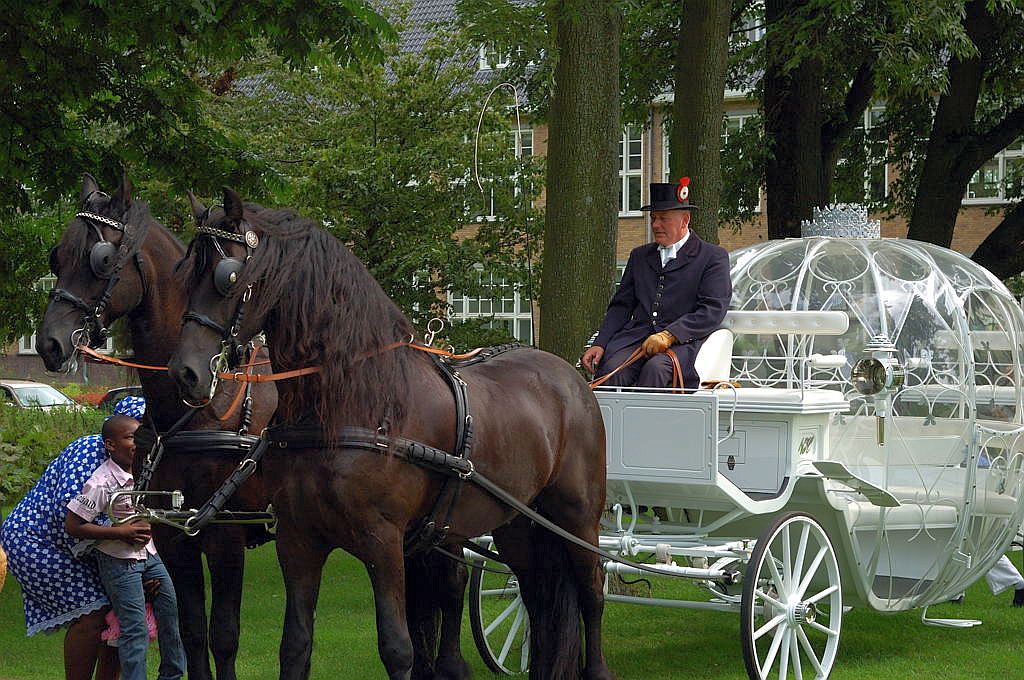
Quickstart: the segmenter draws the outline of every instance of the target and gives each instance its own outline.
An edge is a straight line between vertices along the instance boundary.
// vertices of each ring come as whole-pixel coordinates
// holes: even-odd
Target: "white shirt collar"
[[[659,253],[661,257],[662,266],[666,265],[668,261],[675,258],[679,249],[686,243],[690,235],[689,229],[682,239],[668,246],[659,246]]]

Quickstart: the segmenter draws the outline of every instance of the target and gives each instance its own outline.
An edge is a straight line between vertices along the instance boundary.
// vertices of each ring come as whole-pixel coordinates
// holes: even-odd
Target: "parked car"
[[[118,401],[125,397],[132,396],[142,396],[143,393],[141,385],[134,385],[115,388],[109,390],[102,396],[97,405],[100,410],[108,411],[112,412],[114,407]]]
[[[23,408],[39,408],[45,410],[64,408],[72,410],[84,410],[84,408],[55,388],[47,384],[22,380],[0,380],[0,394],[4,402]]]

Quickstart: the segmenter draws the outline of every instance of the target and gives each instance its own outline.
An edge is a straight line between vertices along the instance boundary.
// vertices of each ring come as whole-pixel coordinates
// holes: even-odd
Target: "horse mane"
[[[384,424],[397,433],[407,413],[407,380],[410,358],[408,352],[385,349],[397,341],[411,339],[413,326],[351,250],[315,223],[290,209],[271,209],[247,202],[242,217],[261,233],[260,242],[244,269],[236,291],[242,291],[250,283],[254,283],[254,293],[244,314],[263,320],[276,366],[279,370],[316,365],[322,370],[307,379],[319,382],[312,406],[325,432],[337,432],[344,424],[373,428]],[[296,401],[280,410],[278,416],[287,425],[309,420],[308,389],[288,390]],[[206,248],[197,248],[193,277],[205,270]],[[214,209],[207,223],[212,225],[224,213]]]

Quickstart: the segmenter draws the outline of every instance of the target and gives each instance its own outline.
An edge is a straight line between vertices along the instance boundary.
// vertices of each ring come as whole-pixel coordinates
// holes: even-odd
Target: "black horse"
[[[69,222],[59,244],[51,254],[51,267],[58,281],[37,336],[37,350],[49,370],[58,371],[71,359],[76,344],[87,336],[97,345],[99,328],[126,316],[137,363],[164,367],[178,341],[187,296],[172,270],[186,250],[179,240],[152,217],[146,203],[133,199],[130,183],[126,176],[112,196],[103,193],[90,175],[85,175],[81,196],[81,211],[97,217],[76,217]],[[212,651],[219,680],[235,680],[245,545],[256,540],[253,529],[220,525],[202,531],[198,538],[186,539],[176,530],[156,524],[152,534],[177,590],[182,636],[187,656],[189,679],[198,680],[213,678],[207,648]],[[166,455],[154,472],[150,489],[184,490],[187,508],[201,506],[239,462],[220,456],[192,455]],[[187,411],[167,373],[140,369],[139,376],[147,402],[147,419],[163,434]],[[197,412],[184,429],[238,431],[241,408],[228,414],[240,385],[220,389],[208,407]],[[273,384],[263,384],[253,389],[252,431],[260,432],[278,404]],[[240,491],[231,507],[238,510],[262,511],[268,504],[260,479],[253,477]],[[202,556],[206,555],[212,587],[210,626],[207,622]],[[108,289],[109,294],[98,319],[92,314]],[[142,446],[136,463],[143,462]],[[127,233],[113,225],[128,226]],[[110,287],[111,273],[118,277]]]
[[[265,329],[277,370],[317,367],[317,372],[279,383],[280,406],[274,420],[278,438],[312,430],[317,436],[270,448],[263,460],[265,479],[279,517],[277,548],[288,594],[280,658],[282,678],[308,678],[314,614],[324,561],[333,548],[341,547],[364,562],[374,590],[380,655],[390,678],[411,678],[416,664],[414,640],[424,636],[408,624],[428,626],[437,618],[407,616],[403,544],[441,495],[445,475],[398,458],[409,440],[450,452],[456,445],[455,399],[440,371],[426,354],[407,347],[414,328],[362,265],[340,242],[295,212],[244,205],[237,194],[225,188],[223,209],[192,205],[200,228],[189,263],[191,312],[169,370],[186,398],[196,398],[209,390],[211,358],[220,351],[223,328],[237,327],[239,341]],[[575,535],[596,545],[605,495],[604,427],[594,395],[573,368],[553,355],[524,347],[459,370],[473,414],[473,461],[476,470]],[[601,649],[602,573],[598,557],[536,526],[476,485],[466,484],[454,505],[443,547],[458,552],[462,539],[492,532],[504,560],[516,572],[531,621],[531,677],[566,679],[580,674],[580,615],[586,642],[583,677],[610,679]],[[350,432],[365,433],[387,450],[353,444]],[[442,602],[451,602],[451,591],[443,591]]]

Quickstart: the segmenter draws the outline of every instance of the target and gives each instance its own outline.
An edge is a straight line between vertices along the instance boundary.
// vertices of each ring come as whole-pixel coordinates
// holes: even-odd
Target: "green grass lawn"
[[[993,598],[982,581],[970,590],[965,604],[935,606],[929,613],[934,616],[978,618],[986,623],[974,629],[954,630],[925,627],[920,622],[920,611],[891,615],[855,610],[845,616],[839,656],[832,678],[843,680],[925,678],[929,680],[995,678],[1007,680],[1022,677],[1021,638],[1024,610],[1010,608],[1010,593]],[[605,650],[612,669],[621,680],[688,678],[745,680],[738,630],[738,617],[729,614],[609,604],[605,618]],[[357,561],[339,551],[328,562],[318,608],[312,678],[385,678],[377,653],[371,593],[365,572]],[[272,545],[249,552],[238,676],[247,680],[277,678],[277,652],[284,600],[283,589]],[[20,593],[16,582],[10,579],[0,596],[0,680],[59,680],[63,677],[61,656],[62,634],[25,638]],[[477,654],[466,623],[462,647],[478,678],[492,677]],[[654,596],[665,596],[691,586],[655,582]],[[156,666],[153,662],[150,675],[155,677]]]

